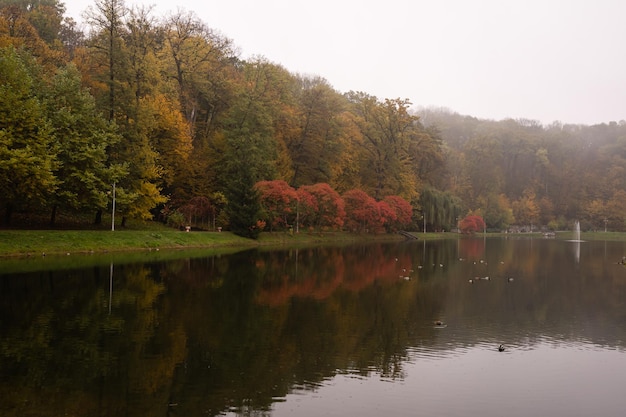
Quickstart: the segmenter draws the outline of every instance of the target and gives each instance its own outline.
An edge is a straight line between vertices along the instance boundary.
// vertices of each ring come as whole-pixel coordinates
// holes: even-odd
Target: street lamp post
[[[116,184],[117,183],[113,182],[112,201],[112,219],[111,230],[114,231],[115,229],[115,216],[116,196]]]

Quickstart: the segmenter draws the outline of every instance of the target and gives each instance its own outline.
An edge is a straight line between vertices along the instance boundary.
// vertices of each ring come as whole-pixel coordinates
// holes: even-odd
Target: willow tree
[[[457,220],[462,213],[462,202],[456,197],[448,192],[438,190],[431,187],[427,187],[421,192],[420,199],[420,203],[422,211],[422,222],[426,227],[430,226],[431,230],[449,230],[457,225]]]

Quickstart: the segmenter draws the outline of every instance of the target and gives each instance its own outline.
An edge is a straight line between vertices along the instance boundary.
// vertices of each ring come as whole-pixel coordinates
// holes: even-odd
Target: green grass
[[[169,229],[160,230],[126,230],[106,231],[86,230],[82,231],[72,230],[0,230],[0,256],[78,253],[142,250],[162,248],[192,248],[242,245],[246,246],[254,244],[251,240],[242,238],[231,233],[201,232],[192,232],[188,233]]]
[[[63,255],[81,253],[95,253],[142,251],[159,249],[189,249],[193,248],[244,247],[286,245],[293,246],[320,243],[352,243],[365,240],[392,240],[403,239],[398,235],[364,236],[341,232],[291,234],[287,233],[262,233],[258,240],[247,239],[228,232],[185,232],[151,225],[145,230],[136,228],[132,229],[100,230],[0,230],[0,257],[23,256]]]
[[[342,232],[303,232],[296,234],[281,232],[270,233],[266,232],[261,234],[258,240],[247,239],[228,232],[183,232],[152,223],[147,225],[136,225],[132,228],[111,230],[0,230],[0,257],[23,256],[37,256],[59,254],[94,253],[148,251],[158,249],[176,249],[238,247],[242,248],[258,246],[296,246],[322,243],[327,244],[344,244],[365,241],[402,240],[401,236],[396,234],[378,235],[359,235]],[[584,240],[626,240],[626,233],[612,232],[583,232],[580,238]],[[454,233],[413,233],[417,238],[425,240],[455,238],[461,236]],[[572,232],[557,232],[557,239],[572,239]],[[487,236],[502,236],[498,234],[487,234]],[[520,236],[535,236],[527,233]]]

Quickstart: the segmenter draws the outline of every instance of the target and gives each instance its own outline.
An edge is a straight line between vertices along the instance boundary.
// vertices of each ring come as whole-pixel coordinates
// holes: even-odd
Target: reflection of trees
[[[155,409],[163,410],[167,400],[162,396],[169,383],[174,365],[184,357],[185,338],[179,329],[171,328],[166,332],[154,332],[162,322],[161,312],[154,308],[165,288],[151,277],[148,269],[140,266],[128,266],[116,271],[111,310],[109,315],[109,268],[103,268],[31,274],[3,281],[0,306],[2,319],[2,337],[0,341],[0,373],[5,376],[0,384],[3,398],[8,399],[0,405],[1,414],[5,416],[45,415],[113,415],[128,414],[129,409],[151,412]]]
[[[402,377],[402,363],[407,357],[406,348],[422,338],[430,338],[433,331],[431,323],[441,301],[433,292],[440,284],[421,285],[415,269],[412,282],[399,279],[400,273],[416,263],[415,246],[372,245],[345,249],[321,248],[265,252],[252,251],[220,259],[219,265],[205,271],[204,286],[198,283],[192,288],[185,284],[187,274],[197,277],[199,261],[192,260],[187,271],[182,270],[176,280],[168,283],[170,297],[184,304],[175,319],[186,323],[189,353],[184,366],[179,366],[173,382],[172,401],[178,404],[176,412],[182,415],[195,415],[205,411],[215,414],[230,408],[263,410],[270,408],[274,398],[283,396],[295,387],[310,387],[338,373],[353,372],[364,374],[375,372],[391,377]]]
[[[528,343],[547,334],[623,348],[626,330],[621,328],[626,281],[626,268],[614,263],[622,257],[619,245],[606,251],[589,242],[581,246],[581,262],[576,264],[571,245],[553,240],[462,240],[363,245],[340,249],[331,247],[276,251],[250,251],[229,255],[116,267],[111,312],[108,316],[108,267],[61,272],[30,274],[0,281],[0,395],[6,399],[0,406],[0,415],[112,415],[144,416],[168,414],[173,415],[216,415],[227,410],[270,410],[273,401],[296,388],[312,388],[339,373],[378,374],[391,378],[403,378],[403,364],[415,349],[430,349],[441,355],[451,348],[505,339],[507,344]],[[441,318],[449,325],[445,331],[433,329],[432,321]],[[469,284],[468,277],[490,276],[492,280]],[[516,278],[512,284],[504,279],[509,276]]]

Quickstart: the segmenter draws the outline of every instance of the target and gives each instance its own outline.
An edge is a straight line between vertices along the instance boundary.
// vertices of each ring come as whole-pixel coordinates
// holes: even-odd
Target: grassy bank
[[[56,254],[62,253],[122,251],[168,248],[205,247],[241,245],[249,244],[247,240],[229,233],[188,233],[171,230],[136,230],[104,231],[86,230],[82,231],[72,230],[67,231],[63,230],[6,230],[0,232],[0,256]]]
[[[124,229],[114,231],[106,230],[0,230],[0,257],[5,258],[10,257],[37,256],[59,254],[122,252],[145,251],[159,249],[223,248],[234,247],[242,248],[260,246],[295,246],[322,243],[335,243],[339,244],[378,240],[403,240],[402,236],[396,234],[380,235],[358,235],[342,232],[309,233],[303,232],[297,234],[281,233],[262,233],[258,240],[246,239],[228,232],[183,232],[164,227],[151,225],[144,228]],[[615,232],[582,232],[581,240],[626,240],[626,234]],[[417,238],[428,240],[460,237],[453,233],[414,233]],[[558,232],[557,239],[571,238],[572,232]],[[521,234],[522,237],[541,237],[541,235]],[[487,236],[512,236],[510,235],[488,234]]]
[[[114,231],[92,230],[0,230],[0,257],[41,256],[45,255],[62,254],[120,252],[141,251],[160,249],[178,249],[232,247],[252,247],[262,245],[287,245],[292,246],[326,242],[356,242],[364,240],[393,240],[402,239],[400,235],[362,236],[341,232],[319,233],[301,233],[293,235],[286,233],[262,233],[258,240],[246,239],[228,232],[183,232],[165,228],[157,230],[153,227],[148,230],[118,230]]]

